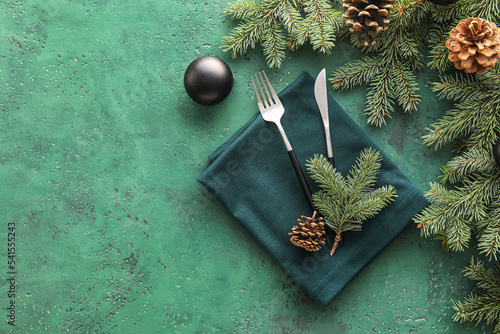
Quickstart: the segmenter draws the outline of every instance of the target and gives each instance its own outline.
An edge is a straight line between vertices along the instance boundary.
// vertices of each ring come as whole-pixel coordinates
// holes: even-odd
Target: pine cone
[[[390,21],[388,16],[393,8],[393,3],[397,0],[343,0],[343,7],[346,11],[342,16],[347,19],[346,24],[352,25],[350,31],[364,32],[365,36],[365,40],[364,45],[375,45],[374,35],[379,32],[387,29],[387,25]]]
[[[479,18],[469,18],[461,21],[456,28],[452,29],[450,33],[451,38],[446,41],[446,47],[451,51],[448,57],[450,61],[454,62],[455,67],[468,73],[483,73],[489,68],[493,67],[500,56],[500,30],[495,24]]]
[[[308,217],[302,216],[301,218],[306,220],[305,222],[299,219],[299,226],[294,226],[291,233],[287,233],[291,236],[290,240],[295,246],[303,248],[311,252],[318,251],[325,242],[325,232],[324,223],[322,222],[323,218],[321,217],[316,218],[316,212],[314,212],[313,217]]]

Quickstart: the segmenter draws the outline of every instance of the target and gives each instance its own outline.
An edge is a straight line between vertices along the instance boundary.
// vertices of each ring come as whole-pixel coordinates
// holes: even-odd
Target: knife
[[[327,91],[326,80],[326,72],[325,67],[318,75],[315,82],[314,89],[315,98],[322,117],[325,132],[327,149],[327,155],[328,159],[333,166],[335,166],[334,161],[333,152],[330,134],[329,116],[328,109]]]

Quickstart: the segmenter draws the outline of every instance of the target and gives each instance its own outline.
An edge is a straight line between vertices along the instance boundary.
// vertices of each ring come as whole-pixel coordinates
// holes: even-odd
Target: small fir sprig
[[[376,215],[397,197],[395,188],[390,185],[374,188],[381,165],[381,156],[379,152],[371,148],[367,148],[361,152],[349,174],[345,177],[335,169],[323,155],[315,155],[306,165],[308,173],[321,189],[313,195],[313,201],[315,206],[324,219],[324,223],[336,234],[335,241],[331,251],[332,256],[341,240],[341,233],[348,231],[360,231],[364,221]]]
[[[456,312],[453,317],[453,321],[466,322],[464,321],[479,323],[484,321],[489,325],[494,325],[494,329],[493,333],[500,333],[500,265],[498,261],[492,269],[486,269],[481,261],[472,259],[469,267],[464,270],[465,277],[478,282],[477,286],[482,292],[479,296],[472,293],[462,302],[460,301],[454,302],[453,308]]]

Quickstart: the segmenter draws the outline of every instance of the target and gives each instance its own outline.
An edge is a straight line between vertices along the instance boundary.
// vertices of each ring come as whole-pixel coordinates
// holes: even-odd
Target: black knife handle
[[[333,167],[335,167],[334,157],[328,157],[328,161],[330,162]]]
[[[313,211],[316,211],[315,207],[312,200],[312,195],[311,191],[304,174],[301,168],[297,158],[293,150],[289,150],[288,153],[296,174],[298,178],[303,191],[307,199],[310,206]]]

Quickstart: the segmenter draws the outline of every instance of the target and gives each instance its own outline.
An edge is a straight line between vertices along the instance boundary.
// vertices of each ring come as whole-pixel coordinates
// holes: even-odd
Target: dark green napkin
[[[325,306],[392,240],[410,223],[412,216],[429,204],[422,194],[382,151],[383,160],[377,186],[391,184],[396,187],[398,198],[375,217],[364,223],[362,231],[344,233],[344,245],[338,248],[331,258],[326,247],[318,252],[311,253],[294,246],[289,240],[288,234],[302,215],[310,216],[312,212],[304,196],[279,133],[275,125],[264,121],[258,113],[210,156],[211,164],[198,180],[223,203],[228,210],[236,217],[295,281],[316,301]],[[326,154],[325,136],[320,114],[314,96],[314,79],[305,71],[298,79],[279,94],[286,110],[281,122],[301,165],[305,167],[306,160],[316,153]],[[381,151],[377,146],[345,112],[332,97],[328,97],[332,140],[337,170],[344,175],[351,169],[360,153],[367,146]],[[308,178],[312,191],[316,190],[314,182]],[[258,110],[255,102],[250,107]]]

